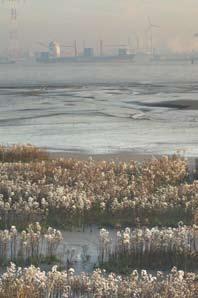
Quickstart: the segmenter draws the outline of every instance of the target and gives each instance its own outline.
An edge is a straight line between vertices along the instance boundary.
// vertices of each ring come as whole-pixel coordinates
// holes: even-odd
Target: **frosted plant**
[[[139,228],[133,229],[127,228],[123,231],[117,231],[115,242],[110,242],[109,233],[104,229],[100,230],[100,255],[99,259],[101,263],[109,260],[114,263],[121,265],[123,261],[126,262],[127,267],[130,263],[133,267],[148,266],[159,266],[159,264],[164,264],[164,266],[171,266],[174,264],[184,268],[187,266],[189,267],[196,266],[198,250],[198,226],[194,225],[192,226],[185,226],[180,223],[177,228],[162,228],[154,227],[150,229],[148,228]]]
[[[118,221],[123,220],[133,225],[152,223],[156,217],[159,220],[169,221],[169,211],[171,210],[171,216],[176,220],[183,217],[189,221],[192,221],[194,212],[198,207],[198,184],[195,180],[192,184],[187,184],[188,172],[187,163],[184,159],[174,156],[169,158],[165,156],[159,159],[151,159],[150,161],[139,164],[133,161],[125,162],[89,161],[81,161],[70,159],[42,160],[38,158],[33,161],[23,162],[16,161],[8,162],[0,162],[0,215],[2,223],[5,228],[9,228],[13,225],[24,227],[33,222],[37,221],[41,222],[49,217],[56,220],[73,222],[72,224],[81,226],[94,221],[101,222],[104,216],[108,223],[114,222],[115,217]],[[19,148],[12,148],[13,152],[25,152],[25,157],[27,152],[34,152],[34,148]]]
[[[46,234],[44,236],[46,240],[47,249],[47,253],[49,257],[55,256],[58,248],[60,244],[63,239],[62,235],[60,231],[49,227]]]
[[[53,267],[52,270],[47,273],[43,272],[38,268],[31,266],[22,270],[21,268],[17,268],[13,263],[0,278],[0,296],[3,298],[8,298],[23,297],[27,298],[44,297],[66,297],[70,298],[79,297],[99,297],[106,298],[104,297],[120,298],[124,297],[128,298],[145,297],[152,297],[156,298],[160,297],[183,298],[193,298],[197,297],[198,287],[196,279],[196,274],[192,273],[185,273],[174,268],[166,275],[160,272],[159,272],[154,276],[143,270],[139,274],[135,269],[130,276],[120,276],[113,273],[107,274],[99,269],[96,270],[90,275],[83,273],[76,275],[73,270],[58,272],[57,267]]]
[[[41,257],[50,258],[55,257],[58,248],[63,240],[61,232],[57,230],[50,228],[49,227],[47,235],[42,230],[41,225],[37,222],[28,226],[27,229],[22,231],[23,232],[18,232],[15,226],[13,226],[8,230],[0,230],[0,257],[1,261],[5,263],[9,261],[17,261],[19,260],[25,263],[30,260],[39,262]],[[46,235],[51,237],[50,240]],[[47,247],[47,249],[44,248]]]
[[[102,264],[107,258],[109,253],[110,253],[109,248],[110,250],[110,243],[111,241],[109,236],[109,232],[105,229],[101,229],[100,231],[99,246],[99,260]]]

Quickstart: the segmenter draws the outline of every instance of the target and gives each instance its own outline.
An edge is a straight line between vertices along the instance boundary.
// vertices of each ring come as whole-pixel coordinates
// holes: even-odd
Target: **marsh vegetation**
[[[70,226],[83,227],[90,224],[109,225],[146,225],[151,226],[156,225],[161,226],[165,225],[176,226],[181,219],[185,224],[192,224],[194,213],[198,206],[197,193],[198,185],[196,181],[190,182],[187,161],[177,156],[169,157],[165,156],[140,163],[135,162],[95,161],[91,159],[83,161],[72,159],[50,159],[46,153],[33,148],[27,150],[16,146],[16,157],[14,149],[10,149],[11,159],[18,161],[10,162],[1,161],[0,166],[0,213],[2,227],[8,228],[12,225],[21,226],[26,226],[30,223],[37,221],[51,225],[66,228]],[[23,149],[25,151],[23,160]]]
[[[198,290],[197,275],[198,265],[198,182],[190,177],[187,160],[179,156],[154,158],[140,163],[133,161],[126,162],[116,161],[95,161],[91,159],[81,161],[73,159],[59,158],[52,159],[49,153],[33,146],[26,146],[0,147],[0,256],[1,266],[9,265],[7,271],[0,276],[0,297],[23,298],[63,297],[74,298],[80,297],[87,298],[95,297],[102,298],[110,297],[115,298],[130,297],[139,298],[156,297],[171,298],[181,297],[196,298]],[[93,225],[101,229],[97,239],[96,246],[99,258],[94,267],[101,267],[90,273],[75,273],[74,251],[62,244],[64,230],[76,229],[82,231],[89,226],[91,230]],[[85,247],[80,256],[82,262],[89,262],[89,255]],[[56,264],[52,269],[48,268],[43,272],[39,267],[43,264]],[[61,244],[66,252],[66,259],[60,259],[60,250]],[[153,275],[148,271],[152,269]]]

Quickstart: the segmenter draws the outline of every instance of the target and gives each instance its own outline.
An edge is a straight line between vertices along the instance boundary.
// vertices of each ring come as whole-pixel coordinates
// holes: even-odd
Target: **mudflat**
[[[194,110],[198,110],[198,100],[186,100],[180,99],[182,100],[165,101],[160,102],[138,103],[136,104],[141,105],[149,107],[161,107],[168,108],[183,109]]]

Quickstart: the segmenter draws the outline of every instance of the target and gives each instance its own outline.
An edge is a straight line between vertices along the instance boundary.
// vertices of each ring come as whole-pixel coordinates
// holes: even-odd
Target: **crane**
[[[18,32],[18,28],[17,24],[18,18],[17,9],[17,5],[22,2],[23,2],[24,4],[25,0],[1,0],[2,4],[8,3],[8,4],[10,8],[10,20],[9,37],[9,41],[8,52],[10,57],[13,58],[17,58],[19,54],[19,49]]]

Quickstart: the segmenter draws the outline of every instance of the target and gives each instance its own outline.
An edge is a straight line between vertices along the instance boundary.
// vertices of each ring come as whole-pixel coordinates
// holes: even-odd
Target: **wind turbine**
[[[147,32],[150,33],[150,48],[152,56],[154,54],[153,43],[153,29],[155,28],[159,29],[160,27],[158,25],[152,24],[152,23],[150,19],[150,17],[148,17],[148,25]]]
[[[195,53],[193,48],[192,50],[191,63],[192,64],[194,64],[195,57]],[[198,38],[198,32],[197,32],[193,34],[193,38]]]

